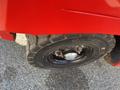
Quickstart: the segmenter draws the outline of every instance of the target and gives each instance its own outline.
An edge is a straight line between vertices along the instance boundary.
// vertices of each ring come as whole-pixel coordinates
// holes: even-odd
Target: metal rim
[[[104,40],[99,39],[95,39],[96,41],[95,43],[91,38],[90,40],[86,38],[74,38],[72,39],[68,39],[61,41],[56,42],[51,44],[49,44],[46,46],[38,50],[39,51],[35,54],[34,58],[35,62],[41,65],[41,62],[44,66],[61,67],[66,66],[83,65],[87,63],[88,62],[94,61],[95,60],[101,57],[107,52],[107,47],[106,49],[107,45],[105,41],[104,43]],[[75,58],[70,60],[68,60],[70,59],[64,60],[68,57],[66,56],[66,58],[62,58],[58,57],[56,59],[55,52],[60,50],[63,50],[64,55],[63,56],[67,55],[69,56],[70,53],[74,54],[72,58]],[[105,49],[104,50],[101,48],[105,47]],[[78,53],[76,50],[76,49],[79,51]]]
[[[50,63],[58,65],[63,65],[70,64],[81,63],[87,60],[87,58],[91,58],[90,57],[94,56],[94,48],[89,46],[84,47],[86,46],[82,47],[81,49],[78,49],[77,52],[75,47],[67,48],[58,49],[59,52],[61,49],[61,53],[60,51],[59,54],[61,56],[55,55],[55,52],[57,51],[53,51],[53,52],[49,54],[47,59]]]

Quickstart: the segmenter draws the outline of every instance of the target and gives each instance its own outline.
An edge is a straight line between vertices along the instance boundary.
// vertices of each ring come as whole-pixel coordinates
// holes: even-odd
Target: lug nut
[[[55,56],[59,57],[64,58],[64,56],[62,52],[63,51],[58,50],[60,51],[55,51]]]
[[[75,51],[79,54],[82,52],[83,48],[79,46],[76,46],[75,49]]]

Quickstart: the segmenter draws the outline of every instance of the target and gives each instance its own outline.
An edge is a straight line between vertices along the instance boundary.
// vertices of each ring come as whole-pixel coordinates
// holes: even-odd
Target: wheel
[[[111,52],[115,45],[115,41],[114,36],[110,35],[94,34],[72,34],[66,35],[66,34],[64,35],[39,35],[41,36],[26,35],[28,41],[27,48],[27,56],[28,62],[32,65],[36,67],[47,68],[59,68],[73,66],[78,66],[87,64],[100,58],[101,57],[105,56],[106,54]]]

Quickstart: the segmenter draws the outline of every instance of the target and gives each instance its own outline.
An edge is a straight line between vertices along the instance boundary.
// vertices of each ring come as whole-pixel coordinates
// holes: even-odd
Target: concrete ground
[[[0,90],[120,90],[120,68],[112,67],[112,66],[108,64],[103,60],[102,59],[87,65],[76,68],[60,69],[53,70],[39,69],[30,66],[25,58],[25,47],[20,46],[13,42],[6,41],[0,40]]]

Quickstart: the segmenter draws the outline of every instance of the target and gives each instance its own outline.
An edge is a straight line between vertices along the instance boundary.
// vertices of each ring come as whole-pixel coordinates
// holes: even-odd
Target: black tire
[[[108,54],[106,53],[110,53],[115,46],[115,41],[114,36],[110,35],[94,34],[72,34],[66,35],[66,34],[64,35],[42,35],[36,36],[30,35],[26,35],[28,41],[27,50],[27,56],[28,62],[32,65],[36,67],[49,68],[58,68],[72,66],[84,65],[94,61],[106,55]],[[85,55],[86,59],[83,61],[82,61],[75,63],[70,63],[58,64],[52,62],[54,61],[50,61],[54,58],[53,57],[49,59],[49,56],[47,55],[51,55],[53,51],[58,49],[59,46],[59,48],[72,47],[79,44],[83,44],[86,45],[86,50],[89,48],[89,50],[87,51],[84,51],[86,56]]]

